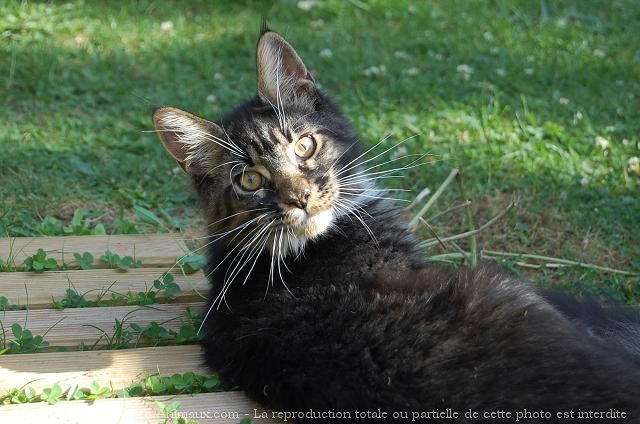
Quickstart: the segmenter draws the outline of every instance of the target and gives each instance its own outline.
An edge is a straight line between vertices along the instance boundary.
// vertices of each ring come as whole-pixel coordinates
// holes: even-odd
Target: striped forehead
[[[279,127],[271,125],[268,123],[259,123],[246,133],[247,141],[247,150],[255,164],[261,164],[274,166],[288,160],[287,151],[293,139],[288,137],[296,137],[290,130],[285,134]]]
[[[309,114],[303,114],[297,115],[293,114],[287,117],[287,125],[284,129],[279,126],[279,122],[275,117],[267,116],[254,116],[252,120],[245,121],[238,132],[238,136],[243,139],[244,148],[250,157],[253,164],[276,174],[292,176],[302,176],[303,174],[293,152],[293,144],[300,138],[308,134],[313,134],[318,144],[321,153],[315,155],[305,162],[306,170],[313,171],[327,166],[340,156],[340,150],[332,147],[331,137],[326,134],[323,126],[315,125],[308,120]]]

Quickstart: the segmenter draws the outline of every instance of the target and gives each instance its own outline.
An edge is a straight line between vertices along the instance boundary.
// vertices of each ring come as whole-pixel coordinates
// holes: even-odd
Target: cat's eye
[[[265,181],[264,177],[260,173],[256,171],[246,171],[238,176],[238,182],[242,188],[247,191],[253,191],[257,190],[263,186]]]
[[[311,135],[307,135],[297,140],[295,144],[294,149],[296,156],[301,159],[307,159],[312,156],[315,151],[316,147],[316,143],[314,139]]]

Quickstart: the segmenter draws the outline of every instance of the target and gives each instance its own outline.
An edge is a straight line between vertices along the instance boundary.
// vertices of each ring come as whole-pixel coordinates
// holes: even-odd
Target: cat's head
[[[300,250],[307,240],[318,237],[330,229],[341,216],[356,211],[372,188],[372,183],[359,171],[360,147],[349,123],[337,107],[318,89],[314,77],[288,42],[274,31],[263,32],[258,42],[256,58],[258,94],[214,123],[175,108],[161,107],[153,112],[153,121],[164,146],[186,172],[192,176],[210,223],[212,233],[227,235],[227,241],[240,245],[256,242],[281,255]]]

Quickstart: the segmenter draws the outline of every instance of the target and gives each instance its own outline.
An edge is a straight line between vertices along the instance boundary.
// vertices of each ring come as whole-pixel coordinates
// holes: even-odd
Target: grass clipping
[[[433,237],[423,241],[420,245],[426,249],[439,245],[446,253],[427,256],[430,260],[475,266],[481,259],[502,260],[509,258],[514,260],[514,264],[522,268],[533,269],[547,268],[552,269],[570,266],[629,276],[639,276],[639,273],[572,260],[530,253],[506,252],[479,248],[477,237],[481,232],[494,225],[516,206],[516,202],[512,201],[496,215],[480,225],[476,225],[473,218],[472,208],[472,201],[468,199],[464,185],[463,176],[459,169],[454,168],[443,182],[416,213],[412,215],[409,225],[410,231],[415,232],[424,227]],[[428,222],[464,208],[466,231],[450,235],[439,235]],[[455,180],[462,203],[428,217],[428,213],[442,195],[451,185]],[[409,213],[420,204],[430,193],[430,189],[425,189],[405,208]],[[468,250],[464,249],[457,243],[462,240],[468,240]]]

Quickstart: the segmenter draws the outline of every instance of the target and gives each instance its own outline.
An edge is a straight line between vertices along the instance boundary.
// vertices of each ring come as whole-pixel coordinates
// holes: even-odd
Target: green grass
[[[318,1],[309,12],[297,7],[297,1],[190,2],[138,1],[109,6],[110,2],[0,2],[0,149],[0,234],[14,236],[39,234],[45,216],[55,216],[69,226],[75,211],[83,208],[92,224],[103,223],[107,233],[156,231],[163,228],[190,229],[202,223],[186,178],[164,152],[155,135],[142,132],[151,129],[148,105],[170,104],[216,120],[222,110],[254,93],[254,48],[262,16],[292,41],[321,83],[338,100],[369,146],[390,132],[389,143],[420,134],[405,145],[408,152],[432,152],[439,161],[410,171],[397,185],[419,191],[426,186],[435,189],[454,166],[462,168],[476,223],[484,222],[517,197],[518,209],[478,236],[480,248],[548,255],[640,272],[640,171],[632,158],[640,156],[640,3],[632,1],[393,1]],[[537,271],[531,277],[540,284],[556,284],[573,291],[587,291],[637,302],[640,298],[640,279],[574,268]],[[465,213],[457,212],[432,223],[440,235],[460,230]],[[436,206],[443,211],[457,198],[456,190],[450,188]]]

